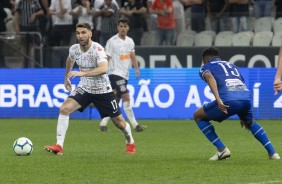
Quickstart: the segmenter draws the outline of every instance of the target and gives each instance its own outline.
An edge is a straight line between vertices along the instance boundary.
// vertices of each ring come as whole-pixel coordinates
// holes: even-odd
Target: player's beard
[[[89,38],[83,41],[79,41],[80,45],[84,47],[88,45],[89,41]]]

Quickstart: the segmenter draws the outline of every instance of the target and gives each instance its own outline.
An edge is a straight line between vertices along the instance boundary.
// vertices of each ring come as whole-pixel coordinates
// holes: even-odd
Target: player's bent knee
[[[201,121],[202,120],[207,119],[206,116],[205,112],[204,112],[203,108],[201,108],[197,109],[194,113],[194,116],[193,117],[195,122]]]
[[[120,114],[119,116],[113,117],[112,120],[116,127],[118,127],[120,129],[124,129],[126,126],[126,122],[122,116]]]
[[[67,106],[63,106],[65,105],[61,106],[60,110],[60,114],[68,115],[72,112],[71,108],[70,108]]]
[[[200,119],[201,118],[198,111],[199,110],[195,111],[193,117],[195,122],[198,122]]]

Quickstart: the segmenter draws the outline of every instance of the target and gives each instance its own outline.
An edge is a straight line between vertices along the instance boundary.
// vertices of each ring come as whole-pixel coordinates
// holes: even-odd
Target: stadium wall
[[[158,68],[162,67],[171,68],[184,68],[201,67],[201,53],[204,47],[136,47],[136,54],[141,68]],[[250,68],[255,67],[276,67],[278,58],[279,48],[277,47],[219,47],[221,52],[221,56],[223,60],[227,60],[233,63],[239,67],[246,67]],[[65,62],[68,55],[68,47],[49,47],[44,49],[44,54],[43,58],[44,66],[51,68],[61,68],[65,67]]]
[[[180,68],[176,69],[166,68],[160,68],[156,69],[141,69],[141,77],[136,80],[134,70],[130,70],[130,78],[128,88],[130,92],[132,106],[136,116],[139,119],[192,119],[194,111],[205,103],[213,100],[213,96],[205,82],[201,80],[198,73],[200,68]],[[0,118],[57,118],[60,106],[69,93],[65,90],[63,82],[65,69],[0,69],[1,74],[0,81]],[[282,116],[281,112],[282,104],[282,94],[274,96],[273,81],[276,70],[275,68],[242,68],[242,73],[253,95],[254,114],[256,119],[280,119]],[[76,112],[72,114],[72,118],[81,119],[98,119],[100,118],[95,108],[88,108],[82,113]],[[79,83],[76,77],[72,82],[74,87]],[[238,117],[231,117],[235,119]]]

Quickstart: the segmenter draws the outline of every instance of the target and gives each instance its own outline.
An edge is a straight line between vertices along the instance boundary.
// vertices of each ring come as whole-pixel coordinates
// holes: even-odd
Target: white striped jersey
[[[116,35],[110,38],[107,42],[105,49],[107,55],[110,56],[109,63],[109,70],[108,72],[110,76],[111,74],[120,76],[127,80],[128,80],[129,76],[129,69],[131,68],[132,64],[130,56],[131,52],[135,52],[135,45],[134,41],[130,37],[126,36],[125,40],[122,39],[118,37],[118,33]]]
[[[75,44],[70,47],[69,52],[69,58],[73,61],[79,66],[80,70],[91,70],[96,68],[100,62],[108,62],[106,54],[103,47],[98,43],[92,41],[92,44],[90,48],[85,52],[82,51],[79,44]],[[107,74],[106,73],[99,76],[83,77],[81,77],[78,86],[85,90],[86,92],[94,94],[99,94],[108,93],[112,91],[112,90],[109,79]]]
[[[39,19],[36,19],[32,24],[31,22],[31,18],[32,14],[33,14],[43,9],[39,1],[41,0],[34,0],[30,1],[22,0],[16,0],[15,3],[15,11],[18,11],[20,15],[19,18],[19,24],[20,26],[31,27],[38,27],[40,22],[39,23]]]

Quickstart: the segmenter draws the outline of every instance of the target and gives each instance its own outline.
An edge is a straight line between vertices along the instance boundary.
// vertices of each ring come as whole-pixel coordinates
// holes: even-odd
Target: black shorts
[[[118,98],[120,98],[122,94],[128,93],[127,84],[128,81],[125,79],[119,76],[115,75],[109,75],[109,77],[111,84],[112,88],[114,91]]]
[[[121,114],[119,106],[117,102],[115,94],[113,92],[101,94],[92,94],[85,91],[81,88],[79,87],[75,89],[68,98],[71,98],[78,102],[81,106],[80,110],[79,108],[78,110],[81,112],[83,112],[86,107],[87,107],[92,103],[94,104],[98,111],[101,117],[101,118],[108,117],[115,117]]]

